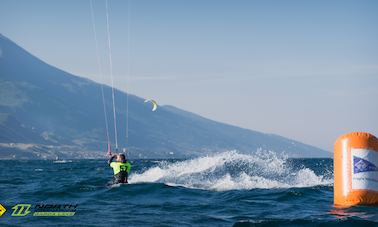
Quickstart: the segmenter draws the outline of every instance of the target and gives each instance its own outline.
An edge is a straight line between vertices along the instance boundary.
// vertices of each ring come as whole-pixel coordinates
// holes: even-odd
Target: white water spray
[[[130,182],[134,183],[149,182],[158,182],[173,186],[184,186],[184,187],[218,191],[235,190],[246,190],[258,188],[266,189],[273,188],[310,187],[320,185],[328,185],[332,183],[332,179],[325,176],[318,176],[311,169],[303,167],[299,169],[295,169],[287,163],[287,158],[283,157],[278,157],[274,152],[261,152],[251,155],[241,154],[236,151],[230,151],[209,156],[201,157],[188,160],[171,163],[165,161],[159,162],[157,166],[152,167],[141,173],[135,173],[130,176]]]

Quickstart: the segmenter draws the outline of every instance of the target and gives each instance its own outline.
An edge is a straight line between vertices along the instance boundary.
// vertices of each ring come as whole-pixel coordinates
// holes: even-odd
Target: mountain
[[[105,125],[100,84],[65,72],[50,65],[33,56],[4,36],[0,35],[0,158],[89,158],[104,157],[106,146]],[[213,121],[171,106],[160,106],[156,112],[152,112],[149,105],[144,104],[144,99],[133,95],[129,95],[129,127],[128,144],[126,144],[126,93],[115,89],[118,135],[120,147],[128,146],[130,157],[149,158],[181,158],[200,155],[227,150],[238,150],[242,152],[254,152],[258,150],[271,150],[280,153],[284,152],[292,157],[329,157],[330,153],[315,147],[311,146],[276,135],[257,132]],[[111,94],[111,87],[104,85],[104,90],[110,130],[110,137],[114,142]]]

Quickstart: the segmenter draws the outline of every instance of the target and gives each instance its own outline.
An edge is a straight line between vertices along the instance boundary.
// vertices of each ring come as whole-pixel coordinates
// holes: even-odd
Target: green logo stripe
[[[75,214],[75,212],[35,212],[34,211],[33,216],[74,216]]]

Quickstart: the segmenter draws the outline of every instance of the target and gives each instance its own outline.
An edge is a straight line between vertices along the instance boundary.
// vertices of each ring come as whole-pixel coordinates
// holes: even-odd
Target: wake
[[[253,155],[241,154],[236,151],[229,151],[208,156],[172,163],[165,161],[158,162],[156,166],[150,168],[140,173],[135,173],[130,176],[130,182],[135,183],[155,182],[162,183],[173,186],[181,186],[191,188],[220,191],[235,190],[246,190],[259,188],[263,189],[278,188],[303,187],[311,187],[321,185],[331,185],[333,180],[329,177],[321,175],[316,175],[313,170],[304,167],[296,168],[287,163],[287,158],[283,157],[278,157],[274,152],[259,152]]]

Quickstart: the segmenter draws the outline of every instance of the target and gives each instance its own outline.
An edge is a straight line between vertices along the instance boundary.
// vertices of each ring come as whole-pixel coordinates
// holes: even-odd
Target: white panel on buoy
[[[356,148],[351,148],[351,160],[352,166],[351,170],[352,174],[352,189],[359,189],[377,191],[378,193],[378,152],[372,150]]]

